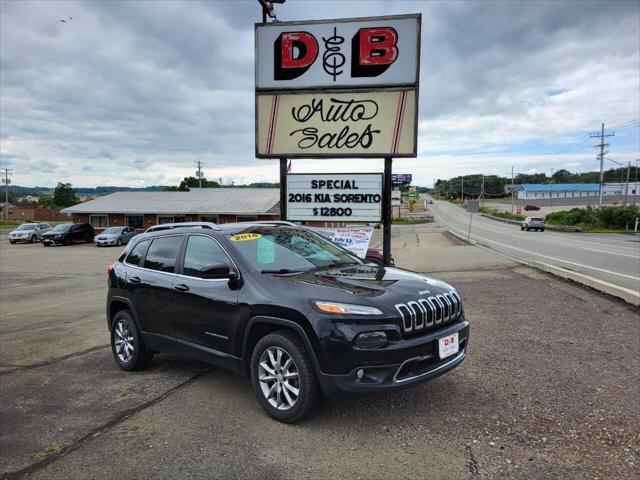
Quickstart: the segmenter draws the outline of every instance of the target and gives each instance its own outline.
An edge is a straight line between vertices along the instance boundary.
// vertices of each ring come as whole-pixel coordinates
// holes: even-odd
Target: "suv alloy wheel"
[[[113,327],[111,331],[111,347],[114,358],[121,369],[128,371],[143,369],[149,364],[154,354],[148,351],[142,342],[140,336],[133,320],[128,311],[120,311],[116,315],[113,321]]]
[[[312,362],[304,345],[295,334],[285,331],[277,331],[262,338],[255,347],[251,360],[251,377],[254,390],[263,409],[274,419],[287,423],[294,423],[308,416],[320,401],[321,393]]]

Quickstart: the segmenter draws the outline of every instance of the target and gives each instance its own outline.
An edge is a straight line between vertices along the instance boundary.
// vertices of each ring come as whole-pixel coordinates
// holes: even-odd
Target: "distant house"
[[[100,230],[114,226],[130,226],[139,230],[143,230],[155,224],[194,221],[208,221],[216,223],[229,223],[239,221],[272,220],[279,219],[279,204],[280,194],[279,189],[263,188],[205,188],[183,192],[179,191],[145,192],[118,192],[96,198],[92,200],[63,209],[63,213],[72,215],[73,222],[88,222],[96,229]]]
[[[568,184],[556,183],[558,184],[520,184],[518,191],[518,200],[537,200],[557,198],[568,198],[595,197],[599,196],[599,184],[576,183]]]
[[[565,184],[560,183],[556,184],[523,184],[518,187],[518,200],[533,200],[566,199],[586,197],[599,197],[600,185],[596,183],[577,183]],[[630,182],[627,187],[627,183],[607,183],[603,184],[603,197],[608,197],[609,203],[619,201],[626,195],[632,197],[640,193],[639,184],[634,182]]]

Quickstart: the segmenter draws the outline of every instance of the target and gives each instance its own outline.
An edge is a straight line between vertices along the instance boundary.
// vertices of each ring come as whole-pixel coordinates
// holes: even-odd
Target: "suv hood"
[[[329,300],[378,306],[388,305],[393,302],[415,299],[426,296],[432,296],[455,290],[452,286],[430,277],[401,269],[389,267],[381,267],[370,265],[355,266],[312,271],[307,273],[292,275],[274,275],[273,277],[283,281],[293,283],[300,288],[299,293],[310,299]]]

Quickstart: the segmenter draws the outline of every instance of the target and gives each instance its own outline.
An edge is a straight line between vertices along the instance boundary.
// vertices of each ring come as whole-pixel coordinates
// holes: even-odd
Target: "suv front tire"
[[[321,401],[321,391],[314,370],[312,361],[304,345],[296,334],[285,331],[278,331],[267,335],[258,342],[254,349],[251,360],[251,377],[254,391],[263,409],[274,419],[286,423],[294,423],[310,415]]]
[[[147,350],[141,338],[131,315],[128,311],[124,310],[116,314],[113,321],[113,326],[111,330],[111,347],[114,358],[119,367],[126,371],[130,371],[143,369],[152,361],[153,353]]]

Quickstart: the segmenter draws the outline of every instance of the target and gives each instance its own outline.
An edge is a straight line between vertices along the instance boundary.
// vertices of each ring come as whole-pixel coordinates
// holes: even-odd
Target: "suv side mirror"
[[[238,277],[235,272],[231,272],[229,264],[223,263],[217,263],[203,266],[200,270],[201,278],[206,279],[230,279]]]

